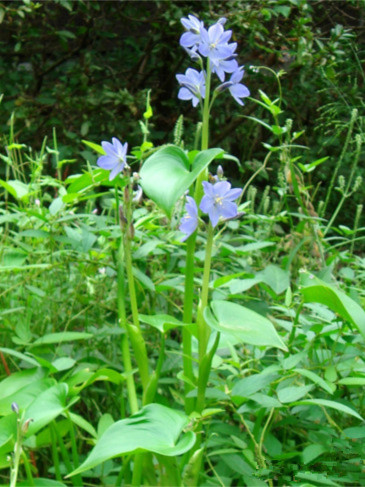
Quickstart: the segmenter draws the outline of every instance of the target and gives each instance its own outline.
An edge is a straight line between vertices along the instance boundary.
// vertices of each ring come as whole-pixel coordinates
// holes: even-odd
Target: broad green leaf
[[[20,200],[27,196],[29,192],[29,186],[24,183],[20,181],[16,180],[11,180],[5,181],[0,179],[0,185],[4,187],[12,196],[18,200]]]
[[[54,379],[41,379],[32,382],[26,386],[18,390],[12,394],[4,398],[0,398],[0,415],[6,415],[11,413],[11,404],[14,402],[18,403],[19,409],[26,409],[35,399],[37,397],[45,391],[54,385],[55,381]]]
[[[310,445],[309,445],[303,450],[302,455],[302,460],[305,465],[311,462],[316,459],[316,458],[322,454],[327,451],[326,447],[320,444],[312,444]]]
[[[357,328],[365,340],[365,312],[358,304],[343,292],[332,286],[311,275],[305,275],[303,281],[303,286],[301,289],[305,302],[317,302],[326,305],[333,311],[339,314],[344,319],[357,327]]]
[[[111,382],[115,384],[120,384],[124,379],[122,375],[118,372],[112,369],[102,368],[94,372],[90,371],[90,368],[79,370],[79,371],[67,379],[65,379],[70,388],[70,394],[77,394],[83,389],[89,385],[97,381],[107,381]]]
[[[60,371],[67,370],[71,368],[76,364],[75,360],[70,357],[59,357],[52,362],[52,366],[57,370]]]
[[[33,382],[44,378],[45,374],[44,370],[40,367],[35,367],[37,368],[28,369],[13,373],[2,381],[0,383],[1,399],[2,399],[13,394],[17,391],[28,385]]]
[[[140,172],[140,183],[145,193],[170,217],[175,204],[178,200],[193,183],[201,172],[205,169],[216,156],[223,153],[223,149],[209,149],[198,153],[194,159],[191,166],[187,154],[180,148],[176,146],[169,146],[161,149],[150,156],[144,163]]]
[[[53,333],[47,334],[39,338],[30,345],[33,346],[37,346],[47,344],[56,344],[64,342],[72,342],[76,340],[83,340],[92,338],[94,336],[90,333],[82,332],[60,332],[58,333]]]
[[[261,393],[256,393],[251,396],[250,397],[249,399],[254,401],[262,407],[269,408],[280,408],[284,406],[275,398]]]
[[[332,395],[336,388],[332,383],[327,382],[315,373],[312,371],[305,369],[297,368],[292,371],[301,375],[302,376],[306,377],[316,384],[323,388],[325,390],[330,394]]]
[[[10,451],[13,446],[8,444],[9,440],[13,439],[13,437],[15,441],[17,430],[17,415],[13,413],[6,416],[0,419],[0,450],[3,454],[4,451]]]
[[[184,428],[189,424],[189,418],[183,413],[158,404],[149,404],[143,408],[137,413],[130,417],[117,422],[110,426],[101,437],[83,464],[68,476],[72,476],[90,469],[104,462],[109,459],[129,453],[133,453],[143,451],[148,451],[162,455],[175,457],[189,451],[193,446],[195,442],[195,435],[191,430],[184,434],[179,440],[179,438]]]
[[[270,286],[273,291],[278,295],[285,291],[290,285],[289,274],[287,271],[285,271],[279,267],[274,265],[268,265],[264,270],[257,273],[256,277],[269,286]]]
[[[54,216],[55,215],[62,209],[66,206],[65,205],[62,199],[62,197],[56,197],[52,202],[49,207],[49,211],[50,215]]]
[[[2,265],[6,267],[22,267],[26,260],[28,256],[29,255],[25,252],[21,250],[14,248],[9,248],[4,251],[2,258]]]
[[[313,385],[310,385],[306,386],[291,386],[283,388],[277,391],[278,399],[283,403],[289,403],[297,401],[306,395],[309,391],[313,389]]]
[[[350,438],[365,438],[365,428],[364,426],[360,426],[358,427],[350,427],[343,430],[342,433],[346,436]],[[1,431],[1,427],[0,429]]]
[[[152,315],[147,315],[141,314],[139,316],[141,321],[148,324],[153,327],[158,329],[162,334],[169,330],[181,326],[185,326],[186,324],[180,321],[173,317],[166,314]]]
[[[260,278],[256,278],[238,279],[233,279],[229,284],[229,290],[231,294],[239,294],[244,292],[262,281]]]
[[[216,331],[228,334],[236,338],[241,342],[259,346],[277,347],[283,350],[287,350],[286,346],[276,331],[272,323],[265,317],[249,309],[235,303],[218,300],[211,302],[212,313],[207,306],[204,311],[204,317],[210,327]]]
[[[25,413],[25,419],[33,419],[28,428],[27,436],[33,435],[49,423],[59,415],[66,409],[66,398],[68,390],[68,386],[64,383],[60,383],[53,386],[54,387],[49,388],[36,397],[36,399],[30,404]]]
[[[263,389],[279,377],[279,375],[275,373],[266,373],[264,370],[263,372],[246,377],[236,382],[232,390],[231,395],[233,397],[237,396],[240,397],[247,398],[253,394]]]
[[[353,409],[341,403],[335,401],[320,399],[307,399],[302,401],[299,401],[295,404],[311,405],[315,405],[332,408],[344,413],[351,415],[363,421],[365,420]]]

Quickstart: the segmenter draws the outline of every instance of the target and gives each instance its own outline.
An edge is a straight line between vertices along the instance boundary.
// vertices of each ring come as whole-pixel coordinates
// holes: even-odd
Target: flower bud
[[[137,189],[133,194],[134,194],[133,199],[132,201],[136,203],[140,203],[142,199],[143,193],[143,191],[140,185],[139,186],[138,184]]]
[[[16,413],[17,415],[19,412],[19,407],[17,403],[15,402],[14,401],[11,405],[11,407],[12,411]]]
[[[221,165],[219,165],[217,169],[217,175],[219,179],[222,179],[224,174],[224,173],[223,169]]]
[[[29,428],[29,424],[34,420],[31,418],[28,419],[23,423],[22,428],[22,433],[25,434],[26,434]]]
[[[232,86],[233,86],[233,82],[229,81],[227,81],[218,86],[215,90],[218,93],[220,93],[229,88]]]

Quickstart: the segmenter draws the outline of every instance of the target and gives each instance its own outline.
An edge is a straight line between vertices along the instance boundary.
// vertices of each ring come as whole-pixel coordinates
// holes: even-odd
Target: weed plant
[[[180,104],[191,101],[202,113],[193,148],[184,143],[184,117],[178,118],[170,145],[155,146],[149,130],[154,114],[148,93],[141,127],[141,144],[131,149],[112,134],[108,142],[83,141],[86,147],[98,153],[98,163],[89,162],[81,173],[62,178],[63,172],[74,160],[61,158],[56,130],[37,152],[15,140],[12,124],[1,155],[6,177],[1,179],[0,316],[1,320],[0,483],[9,486],[199,486],[348,486],[364,484],[364,403],[365,365],[363,359],[365,332],[364,292],[365,260],[358,250],[364,238],[361,203],[354,214],[353,227],[336,226],[336,220],[360,186],[358,167],[362,152],[363,135],[356,110],[349,110],[346,142],[321,203],[310,177],[328,159],[307,160],[307,147],[300,142],[304,134],[285,114],[281,81],[284,73],[269,69],[279,88],[276,100],[261,90],[248,99],[248,90],[241,82],[242,74],[223,18],[207,29],[195,16],[182,19],[185,30],[180,42],[197,66],[178,76]],[[264,145],[267,152],[253,176],[231,184],[225,179],[225,167],[243,162],[219,148],[210,148],[209,122],[215,115],[214,101],[219,96],[227,102],[259,106],[260,118],[252,111],[246,123],[263,126],[272,134]],[[267,174],[268,184],[260,198],[255,185],[258,174]],[[336,209],[327,220],[325,209],[334,193],[340,195]],[[352,154],[351,171],[343,177],[343,160]],[[49,176],[43,168],[52,158],[57,173]]]

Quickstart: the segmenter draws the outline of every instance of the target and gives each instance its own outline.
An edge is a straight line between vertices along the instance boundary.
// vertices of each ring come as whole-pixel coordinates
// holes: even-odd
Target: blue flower
[[[195,46],[199,44],[201,40],[201,32],[204,27],[204,23],[194,16],[189,14],[188,18],[181,18],[181,22],[187,31],[181,36],[180,41],[180,45],[185,48],[189,48]]]
[[[226,59],[232,56],[232,52],[236,49],[236,44],[228,45],[228,42],[232,34],[232,30],[225,31],[223,27],[222,22],[218,22],[207,29],[203,28],[200,33],[201,39],[198,49],[203,56],[208,57],[214,64],[214,60],[219,59]]]
[[[126,156],[128,148],[128,143],[122,144],[117,138],[113,137],[112,139],[112,143],[105,141],[104,140],[101,144],[106,154],[98,158],[97,165],[102,168],[111,171],[109,177],[110,182],[116,177],[118,173],[122,172],[126,164]]]
[[[195,201],[192,197],[188,196],[186,197],[187,201],[185,207],[187,213],[181,220],[179,230],[186,234],[181,240],[182,242],[186,240],[191,234],[193,234],[197,227],[198,223],[198,211],[197,206]]]
[[[239,67],[237,61],[236,61],[234,52],[236,44],[229,44],[228,45],[232,51],[232,55],[226,59],[216,58],[211,58],[211,69],[213,73],[216,73],[219,78],[222,82],[225,80],[225,73],[232,73],[236,71]]]
[[[220,217],[225,219],[237,216],[237,205],[233,201],[237,199],[241,195],[242,191],[241,188],[231,189],[231,184],[226,181],[220,181],[214,184],[203,181],[204,195],[201,201],[200,206],[201,211],[208,214],[213,228],[217,225]]]
[[[189,67],[186,71],[185,75],[181,74],[176,75],[176,77],[181,86],[178,94],[178,98],[182,100],[192,100],[193,107],[196,107],[200,100],[205,98],[205,75],[203,71],[199,72],[196,70]]]
[[[241,80],[244,74],[244,70],[242,67],[238,69],[231,75],[230,82],[232,83],[228,88],[230,92],[233,97],[240,105],[244,105],[244,104],[241,99],[250,95],[250,92],[248,88],[244,85],[240,83]]]

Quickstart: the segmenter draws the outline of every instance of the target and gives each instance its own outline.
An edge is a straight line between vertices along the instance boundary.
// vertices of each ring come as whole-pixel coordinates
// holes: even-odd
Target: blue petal
[[[219,220],[220,213],[218,209],[214,206],[212,206],[209,211],[209,216],[211,223],[213,227],[214,228],[217,224]]]
[[[235,203],[225,200],[226,201],[222,201],[222,205],[220,207],[220,215],[225,218],[232,218],[236,216],[237,216],[237,206]]]
[[[102,155],[104,156],[100,156],[97,161],[97,165],[102,168],[108,170],[110,170],[114,168],[117,163],[118,165],[118,160],[116,157],[112,157],[107,155]]]
[[[206,195],[204,195],[199,206],[200,210],[204,213],[209,213],[210,210],[214,204],[214,198],[210,196]]]
[[[118,174],[118,173],[122,172],[122,171],[124,167],[124,163],[118,163],[111,172],[109,176],[109,180],[112,181]]]

